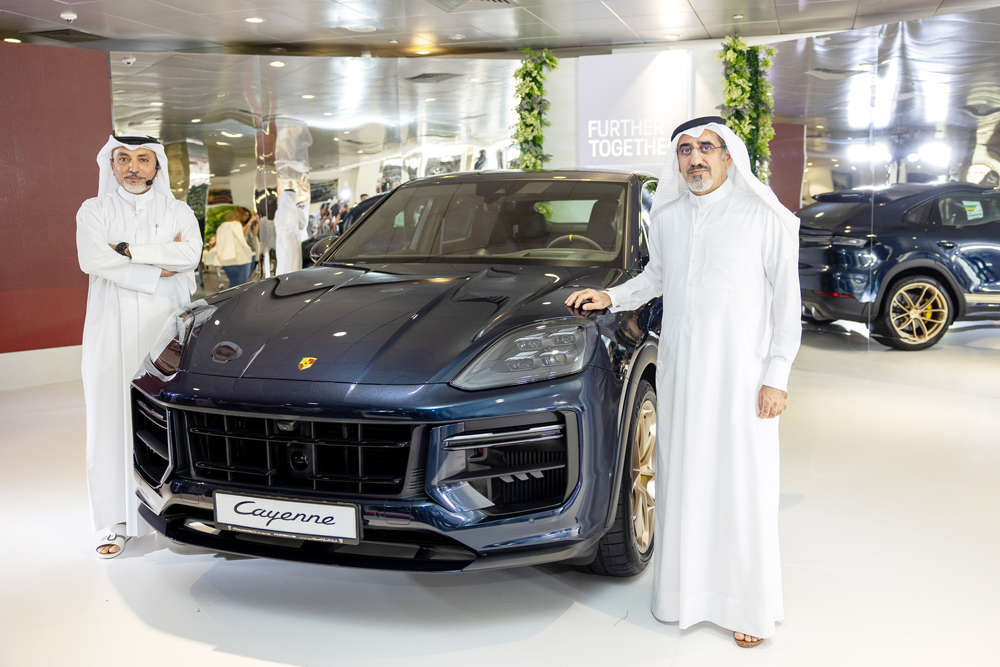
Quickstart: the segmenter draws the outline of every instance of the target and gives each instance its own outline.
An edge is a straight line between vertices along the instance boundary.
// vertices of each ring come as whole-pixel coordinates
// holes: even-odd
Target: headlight
[[[149,355],[155,368],[166,375],[171,375],[177,371],[180,363],[182,354],[192,331],[203,324],[216,312],[216,306],[207,306],[204,301],[198,301],[175,311],[169,318],[153,346]]]
[[[598,333],[593,321],[583,318],[563,318],[523,327],[512,331],[493,343],[458,374],[451,384],[461,389],[476,390],[535,382],[578,373],[588,365],[596,348]]]

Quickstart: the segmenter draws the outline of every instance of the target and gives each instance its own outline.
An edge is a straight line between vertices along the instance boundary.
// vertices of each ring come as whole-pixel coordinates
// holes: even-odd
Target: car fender
[[[616,517],[619,491],[623,476],[624,460],[626,449],[624,438],[627,438],[630,431],[633,411],[630,409],[635,397],[639,382],[648,369],[656,367],[658,348],[658,338],[654,335],[649,335],[636,349],[630,364],[628,378],[619,407],[619,431],[617,457],[618,464],[612,472],[611,495],[605,530],[610,528]]]
[[[885,295],[885,288],[892,283],[895,278],[902,273],[921,268],[929,270],[944,281],[951,292],[954,301],[955,313],[954,320],[964,316],[966,307],[964,296],[965,292],[958,284],[947,268],[941,263],[932,258],[925,256],[913,259],[907,259],[903,258],[885,272],[882,277],[878,289],[878,293],[874,303],[872,312],[876,314],[880,312],[883,299]]]

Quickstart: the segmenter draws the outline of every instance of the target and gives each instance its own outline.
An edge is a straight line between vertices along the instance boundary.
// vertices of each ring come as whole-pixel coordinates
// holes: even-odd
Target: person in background
[[[276,236],[277,276],[302,269],[302,255],[300,234],[307,224],[306,213],[297,206],[297,193],[291,189],[287,189],[280,194],[274,221]]]
[[[82,375],[86,409],[86,467],[91,516],[95,529],[109,528],[96,545],[98,558],[114,558],[122,553],[129,538],[147,533],[149,528],[139,517],[133,469],[133,439],[128,386],[175,310],[189,303],[195,284],[194,275],[202,245],[197,220],[187,204],[174,198],[169,185],[167,157],[161,144],[152,137],[132,133],[110,138],[97,156],[100,173],[98,196],[84,202],[77,213],[76,239],[80,269],[90,277],[82,344]]]
[[[226,215],[224,222],[216,229],[216,260],[226,274],[229,281],[229,286],[234,287],[248,282],[251,270],[254,253],[246,239],[246,232],[249,228],[252,217],[247,209],[236,208]],[[247,227],[242,223],[245,216],[247,220]]]

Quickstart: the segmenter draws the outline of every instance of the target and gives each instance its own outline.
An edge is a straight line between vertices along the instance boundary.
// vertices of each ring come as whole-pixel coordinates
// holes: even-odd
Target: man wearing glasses
[[[662,294],[663,308],[657,366],[658,423],[653,612],[662,621],[679,622],[681,630],[706,620],[732,631],[739,646],[752,647],[774,634],[775,622],[783,619],[780,558],[777,527],[779,487],[778,416],[785,410],[788,378],[801,336],[798,266],[798,221],[752,173],[745,145],[719,117],[703,117],[684,123],[673,132],[670,150],[653,204],[649,237],[651,258],[641,275],[605,291],[583,290],[572,293],[565,304],[585,310],[633,309]]]

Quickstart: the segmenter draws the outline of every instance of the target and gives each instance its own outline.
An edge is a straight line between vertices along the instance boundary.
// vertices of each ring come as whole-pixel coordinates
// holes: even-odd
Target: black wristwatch
[[[123,241],[116,245],[115,250],[120,254],[124,256],[128,257],[126,250],[128,247],[128,243]]]

